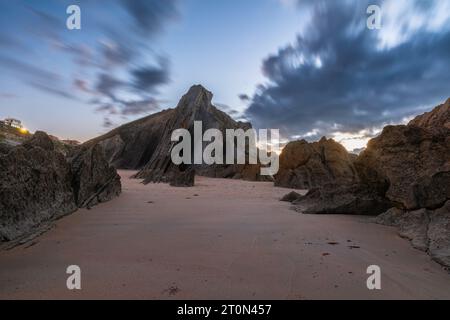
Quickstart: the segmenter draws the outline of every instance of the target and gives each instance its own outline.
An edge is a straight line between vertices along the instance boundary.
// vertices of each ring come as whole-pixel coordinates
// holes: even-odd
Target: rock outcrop
[[[367,148],[357,159],[355,163],[360,179],[367,184],[372,185],[388,184],[385,196],[399,207],[410,210],[422,208],[435,209],[442,206],[450,196],[450,129],[433,131],[413,125],[405,126],[386,126],[380,135],[369,142]]]
[[[376,223],[397,227],[399,235],[411,241],[412,245],[416,248],[423,251],[428,252],[433,259],[442,265],[450,267],[450,201],[447,201],[444,206],[436,210],[420,209],[412,211],[408,211],[396,208],[392,208],[376,218]]]
[[[280,199],[280,201],[287,202],[291,202],[291,203],[301,198],[302,196],[302,195],[294,191],[291,191],[291,192],[287,194]]]
[[[280,169],[278,173],[275,177],[275,186],[300,189],[309,189],[319,187],[330,183],[343,184],[349,184],[357,181],[357,174],[353,164],[354,156],[348,153],[343,146],[331,139],[322,138],[319,142],[308,143],[304,140],[291,142],[286,145],[280,156]]]
[[[106,161],[103,150],[100,145],[95,145],[91,147],[87,146],[76,147],[72,152],[68,159],[71,165],[72,173],[73,174],[72,185],[76,203],[79,208],[85,207],[89,208],[99,203],[108,201],[119,195],[121,191],[120,177],[112,166]]]
[[[120,181],[114,169],[110,168],[100,149],[86,149],[75,151],[76,155],[72,160],[67,158],[57,150],[52,140],[44,132],[36,132],[29,140],[18,146],[12,148],[8,153],[0,154],[0,241],[7,241],[13,240],[33,232],[37,228],[46,223],[73,212],[79,207],[86,205],[92,205],[96,201],[105,201],[120,192]],[[78,201],[82,199],[87,201]]]
[[[366,215],[377,215],[392,207],[392,203],[374,189],[358,183],[348,185],[332,184],[325,185],[319,188],[315,188],[308,191],[306,195],[293,201],[293,209],[299,212],[307,214],[343,214]]]
[[[450,98],[446,103],[439,106],[430,112],[417,117],[407,125],[387,126],[379,136],[369,141],[367,148],[358,156],[354,163],[358,178],[357,184],[326,185],[321,188],[312,190],[305,196],[293,202],[296,210],[307,213],[379,214],[391,207],[376,220],[380,223],[398,226],[403,237],[410,239],[415,247],[429,252],[434,259],[446,266],[450,266],[450,212],[449,208],[450,190]]]
[[[160,142],[166,127],[167,122],[171,119],[174,113],[174,109],[169,109],[129,123],[115,129],[106,134],[86,142],[84,145],[91,146],[96,144],[100,144],[104,150],[106,158],[114,167],[122,169],[140,169],[145,166],[153,155]]]
[[[165,182],[183,186],[193,184],[191,177],[191,168],[188,175],[184,166],[180,168],[172,164],[170,157],[170,151],[174,144],[170,140],[172,132],[176,129],[184,128],[190,130],[193,135],[193,121],[203,121],[203,132],[213,127],[224,132],[228,129],[239,129],[248,130],[252,124],[233,120],[230,116],[215,107],[212,103],[212,93],[199,85],[194,85],[182,98],[175,109],[169,109],[124,125],[104,135],[88,141],[84,145],[91,146],[98,144],[103,147],[107,159],[115,168],[140,170],[135,177],[144,179],[144,183],[155,182]],[[260,165],[195,165],[193,169],[197,175],[221,178],[233,178],[237,179],[271,181],[271,177],[266,177],[259,174]],[[180,183],[182,179],[187,179],[184,183]],[[176,176],[180,173],[181,177]]]
[[[193,140],[194,136],[194,121],[202,121],[202,134],[207,130],[212,128],[219,129],[225,137],[225,129],[241,129],[246,130],[251,128],[250,124],[235,121],[225,113],[216,108],[212,103],[213,94],[198,84],[190,88],[190,90],[184,95],[166,123],[158,145],[148,163],[137,173],[136,178],[144,179],[144,183],[157,182],[165,182],[173,185],[186,186],[193,185],[193,173],[205,176],[221,178],[248,178],[254,180],[265,179],[254,173],[259,165],[209,165],[205,164],[189,165],[184,164],[180,166],[173,164],[171,157],[171,150],[178,142],[171,142],[171,137],[174,130],[179,129],[187,129],[190,133]],[[203,142],[203,148],[207,143]]]

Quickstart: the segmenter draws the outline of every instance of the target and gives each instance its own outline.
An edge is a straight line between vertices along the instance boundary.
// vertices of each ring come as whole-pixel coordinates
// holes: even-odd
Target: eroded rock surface
[[[172,148],[179,142],[171,142],[172,133],[177,129],[187,129],[190,133],[193,142],[194,137],[194,121],[202,121],[202,134],[207,130],[213,128],[220,130],[225,138],[225,129],[241,129],[246,130],[252,127],[249,123],[236,122],[225,113],[216,108],[212,103],[213,94],[198,84],[192,87],[182,98],[170,118],[165,124],[165,127],[158,144],[152,156],[149,161],[135,177],[144,179],[144,183],[157,182],[164,182],[176,185],[190,185],[193,180],[190,174],[186,174],[194,171],[200,175],[219,178],[246,178],[254,180],[267,180],[254,171],[259,169],[258,165],[210,165],[206,164],[184,165],[182,170],[172,162],[171,155]],[[203,142],[203,148],[209,143]]]
[[[0,154],[0,240],[5,241],[13,240],[32,232],[43,224],[51,221],[73,212],[86,204],[94,204],[93,199],[104,202],[120,192],[120,180],[107,180],[117,174],[114,169],[109,167],[109,165],[99,149],[91,150],[79,150],[73,161],[68,160],[63,153],[59,152],[48,135],[43,132],[36,132],[31,139],[18,146],[12,148],[8,153]],[[78,181],[80,188],[74,188]]]
[[[353,156],[349,154],[343,146],[331,139],[322,138],[319,142],[308,143],[304,140],[291,142],[286,145],[280,156],[280,169],[275,178],[275,185],[281,187],[301,189],[309,189],[319,187],[331,183],[337,183],[347,184],[357,182],[357,175],[353,163]]]

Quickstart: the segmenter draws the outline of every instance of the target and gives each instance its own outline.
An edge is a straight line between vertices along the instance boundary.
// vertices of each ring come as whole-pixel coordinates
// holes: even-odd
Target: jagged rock
[[[71,184],[72,178],[71,167],[62,154],[55,152],[50,139],[44,133],[39,133],[23,146],[14,147],[7,155],[0,155],[0,239],[6,241],[12,240],[30,232],[42,223],[65,215],[73,212],[77,209]]]
[[[6,154],[0,154],[0,241],[7,241],[13,240],[31,233],[45,224],[77,210],[78,206],[92,205],[97,201],[105,201],[118,194],[120,190],[120,182],[113,178],[117,176],[115,169],[111,168],[103,156],[99,145],[94,148],[80,149],[70,161],[60,152],[48,135],[42,132],[37,132],[29,140],[18,146],[14,147]]]
[[[194,120],[203,122],[203,131],[212,128],[216,128],[224,132],[228,129],[241,129],[246,130],[252,128],[250,123],[235,121],[229,116],[212,105],[212,94],[199,84],[190,88],[189,92],[182,98],[176,108],[163,111],[121,126],[104,135],[88,141],[83,145],[91,145],[99,144],[104,148],[106,157],[111,164],[117,168],[126,169],[140,169],[136,177],[144,179],[144,183],[155,182],[170,182],[168,176],[172,177],[171,171],[177,172],[174,166],[167,161],[170,155],[170,151],[174,144],[170,140],[173,130],[181,128],[192,130]],[[195,165],[195,171],[197,175],[221,178],[240,178],[248,180],[272,181],[270,177],[259,175],[259,165]]]
[[[383,225],[394,226],[398,228],[399,235],[410,240],[413,246],[418,249],[428,252],[433,259],[444,266],[450,267],[450,201],[447,201],[443,207],[435,210],[419,209],[420,210],[409,211],[396,208],[392,208],[387,211],[376,218],[376,222]]]
[[[280,156],[280,169],[278,173],[275,177],[275,185],[282,187],[302,189],[309,189],[319,187],[331,183],[341,183],[350,184],[357,181],[357,175],[353,163],[354,157],[347,152],[343,146],[331,139],[322,138],[319,142],[309,143],[304,140],[291,142],[286,145]]]
[[[212,103],[213,94],[198,84],[190,88],[188,92],[183,96],[178,105],[165,124],[165,128],[159,140],[159,143],[148,163],[136,174],[136,178],[144,179],[144,183],[157,182],[165,182],[175,184],[188,185],[192,182],[190,175],[182,175],[182,177],[176,177],[180,169],[171,161],[171,150],[177,142],[171,142],[171,136],[174,130],[179,129],[185,129],[189,131],[194,138],[194,121],[202,121],[202,128],[203,132],[212,128],[219,129],[225,135],[225,129],[241,129],[246,130],[251,127],[248,123],[237,122],[223,112],[217,109]],[[224,178],[232,178],[240,174],[241,177],[247,177],[257,180],[260,175],[253,175],[249,166],[225,165],[212,165],[191,165],[197,174],[211,177]],[[180,181],[183,177],[187,179],[185,184]],[[208,143],[204,142],[204,146]]]
[[[124,169],[140,169],[147,164],[154,153],[161,140],[167,123],[174,113],[174,109],[169,109],[129,123],[115,129],[104,135],[91,140],[83,144],[90,146],[99,143],[104,149],[106,158],[114,167]]]
[[[41,131],[37,131],[31,137],[31,138],[26,141],[22,144],[23,147],[27,149],[38,147],[48,151],[53,151],[55,150],[55,146],[52,140],[46,133]]]
[[[409,122],[408,126],[414,126],[423,128],[432,131],[436,131],[434,130],[440,131],[445,128],[450,130],[450,97],[445,103],[438,106],[431,111],[418,116]]]
[[[291,192],[287,194],[280,199],[280,201],[287,202],[293,202],[301,198],[302,196],[302,195],[294,191],[291,191]]]
[[[112,166],[106,161],[103,150],[98,144],[91,147],[85,146],[75,149],[69,159],[72,168],[73,178],[72,184],[76,203],[78,207],[91,207],[99,203],[108,201],[117,196],[121,193],[121,188],[120,177]]]
[[[299,212],[307,214],[344,214],[367,215],[376,215],[381,213],[392,207],[392,203],[382,196],[375,190],[369,187],[360,184],[344,185],[329,184],[318,188],[311,189],[306,195],[301,197],[293,202],[293,209]]]

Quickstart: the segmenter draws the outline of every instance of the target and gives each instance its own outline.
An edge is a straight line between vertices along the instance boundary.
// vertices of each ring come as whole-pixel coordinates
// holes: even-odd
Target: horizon
[[[84,140],[73,139],[70,137],[61,137],[48,132],[44,129],[39,129],[39,128],[34,131],[29,130],[31,134],[37,131],[43,131],[47,133],[51,136],[54,136],[60,140],[65,140],[69,141],[72,140],[84,143],[99,137],[117,129],[118,128],[139,120],[168,110],[174,109],[178,106],[174,105],[176,106],[166,108],[144,115],[140,117],[118,125],[109,129],[108,131],[98,135],[90,137]],[[339,141],[334,137],[330,137],[325,135],[316,138],[313,140],[308,140],[307,137],[300,137],[297,139],[293,138],[289,140],[280,140],[279,154],[289,142],[304,140],[310,142],[317,142],[324,138],[327,139],[331,139],[343,145],[349,153],[353,153],[357,154],[366,148],[367,144],[359,148],[355,148],[351,149],[346,144]],[[428,112],[430,112],[426,110],[421,113],[414,115],[409,118],[404,119],[401,123],[389,123],[385,125],[390,125],[407,124],[416,117]],[[367,140],[367,143],[371,139],[377,137],[381,133],[384,128],[384,126],[376,131],[371,138]],[[207,90],[209,89],[200,84],[193,84],[190,88],[196,86],[200,86]],[[226,113],[226,111],[221,110],[219,106],[218,106],[213,103],[214,106],[220,110]],[[13,117],[6,117],[0,118],[0,121],[9,118]],[[28,127],[24,126],[23,129],[29,131]],[[450,96],[449,98],[441,103],[443,104],[448,100],[450,100]],[[16,119],[22,121],[22,124],[26,123],[22,119]],[[441,104],[439,104],[429,110],[431,111],[436,107]],[[228,114],[233,120],[238,121]],[[189,91],[188,89],[185,94]]]
[[[343,1],[339,2],[282,0],[207,2],[199,0],[157,2],[153,1],[111,1],[107,7],[88,1],[40,1],[39,5],[27,0],[15,2],[0,0],[2,6],[0,67],[2,71],[0,96],[1,116],[21,119],[30,131],[43,130],[62,139],[86,141],[131,121],[174,107],[192,84],[200,83],[214,94],[213,104],[236,120],[248,121],[256,128],[278,128],[284,141],[300,140],[317,141],[323,136],[334,139],[351,151],[361,148],[386,125],[404,123],[446,101],[449,96],[447,88],[450,50],[450,6],[448,1],[370,1],[380,6],[383,14],[379,31],[366,29],[368,1]],[[65,26],[68,4],[78,4],[81,9],[81,30],[68,30]],[[124,21],[119,27],[110,21]]]

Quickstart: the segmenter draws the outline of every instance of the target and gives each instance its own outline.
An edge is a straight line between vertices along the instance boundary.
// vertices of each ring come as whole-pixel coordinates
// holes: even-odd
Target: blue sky
[[[58,46],[83,46],[95,56],[99,41],[121,42],[119,38],[104,33],[106,26],[113,25],[121,33],[136,32],[132,27],[132,18],[128,16],[120,1],[61,1],[44,0],[34,1],[17,1],[1,0],[0,24],[3,36],[15,41],[10,45],[3,41],[1,57],[11,59],[53,73],[58,77],[56,90],[61,89],[79,98],[75,100],[29,84],[30,80],[26,70],[12,67],[9,60],[0,61],[1,75],[0,117],[12,116],[22,119],[31,130],[42,129],[61,137],[85,140],[105,131],[103,124],[104,113],[96,111],[96,107],[88,103],[91,97],[73,87],[73,78],[80,78],[90,86],[96,86],[96,75],[101,71],[94,67],[81,67],[75,62],[76,54]],[[176,2],[174,15],[162,18],[160,27],[146,35],[140,36],[138,40],[147,44],[149,48],[141,49],[142,57],[129,63],[138,65],[153,64],[159,55],[168,61],[168,81],[159,86],[156,95],[161,109],[175,106],[181,96],[193,84],[200,83],[215,93],[215,103],[229,105],[241,111],[246,106],[237,96],[242,92],[251,92],[256,84],[262,80],[261,62],[268,52],[276,50],[279,44],[293,39],[298,28],[300,14],[274,0],[222,1],[186,0]],[[79,4],[82,15],[82,29],[70,31],[65,28],[66,8],[70,4]],[[144,115],[149,112],[123,115],[108,115],[108,119],[116,125]],[[124,72],[125,67],[119,66],[106,71],[119,75]],[[126,22],[123,26],[117,26],[118,20]],[[34,81],[46,81],[45,76]],[[127,82],[128,75],[122,74]]]
[[[446,0],[341,0],[337,1],[285,0],[114,0],[109,1],[41,0],[0,0],[0,118],[9,116],[21,119],[30,130],[44,130],[59,137],[86,140],[106,131],[115,126],[163,109],[174,106],[191,85],[200,83],[214,93],[214,102],[225,111],[247,119],[260,128],[280,128],[282,136],[289,139],[302,138],[314,140],[326,135],[344,143],[348,149],[363,146],[384,124],[405,122],[414,115],[430,109],[450,96],[450,47],[449,43],[450,1]],[[365,26],[367,5],[377,3],[382,9],[382,29],[369,31]],[[66,6],[77,3],[81,8],[82,30],[67,30],[65,23],[67,17]]]

